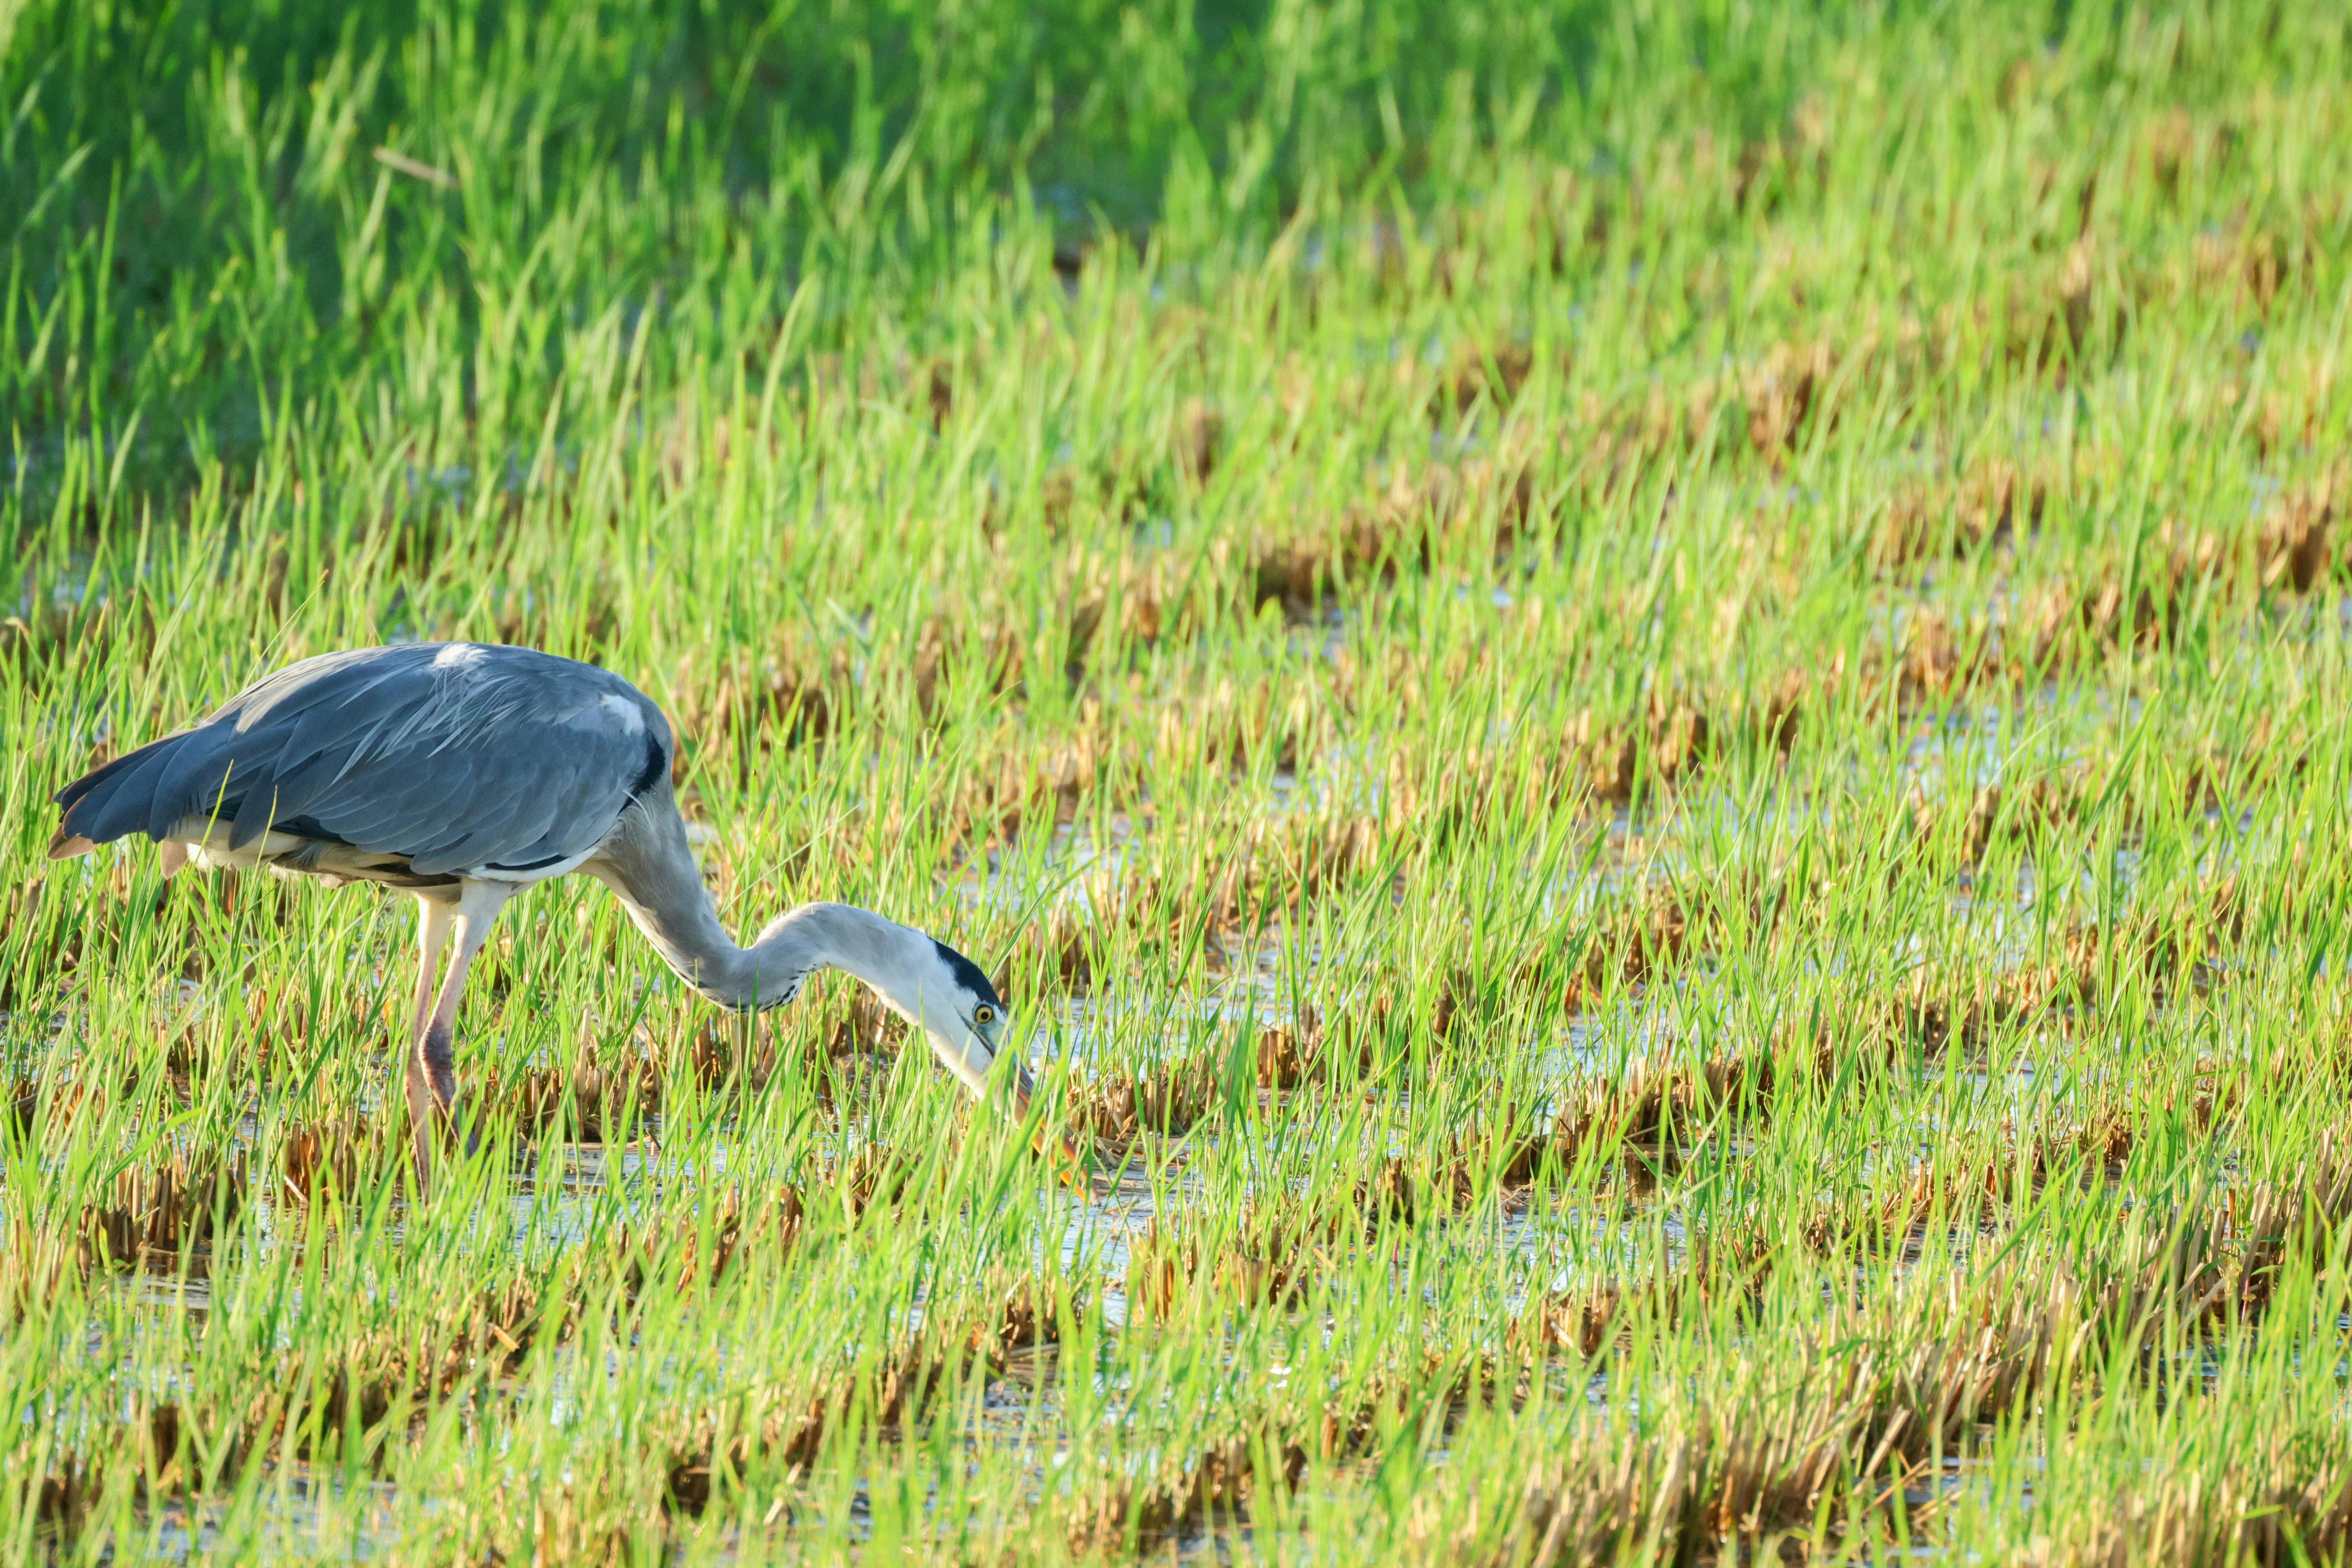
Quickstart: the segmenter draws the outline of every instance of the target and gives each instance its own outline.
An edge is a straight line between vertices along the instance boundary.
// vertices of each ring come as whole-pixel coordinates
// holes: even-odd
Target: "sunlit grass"
[[[1483,1563],[1839,1560],[2326,1563],[2352,1548],[2343,1389],[2352,1159],[2346,1126],[2345,336],[2352,181],[2342,18],[2223,6],[2136,15],[1509,11],[1485,31],[1440,13],[625,16],[582,8],[189,11],[147,36],[90,6],[27,5],[0,34],[0,188],[15,218],[0,293],[0,557],[12,564],[0,635],[0,1377],[20,1411],[0,1456],[0,1526],[13,1555],[1050,1562],[1172,1555]],[[49,864],[50,793],[294,657],[410,637],[513,640],[607,664],[663,705],[684,740],[678,789],[731,928],[823,896],[924,925],[997,971],[1059,1117],[1120,1184],[1079,1199],[842,980],[751,1024],[693,1003],[593,883],[545,885],[511,905],[466,998],[459,1066],[484,1152],[415,1202],[389,1068],[415,942],[404,900],[251,878],[163,879],[143,842]]]

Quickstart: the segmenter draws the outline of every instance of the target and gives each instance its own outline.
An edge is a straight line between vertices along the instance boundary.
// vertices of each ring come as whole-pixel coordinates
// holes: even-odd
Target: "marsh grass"
[[[2352,1548],[2342,1384],[2352,1215],[2344,795],[2347,37],[2324,9],[1759,11],[1700,7],[904,13],[184,6],[151,30],[98,6],[0,7],[0,212],[10,213],[0,351],[0,1377],[19,1412],[0,1447],[0,1532],[24,1559],[378,1555],[411,1562],[1254,1558],[1522,1563],[1877,1560],[1900,1550],[2051,1563],[2340,1562]],[[822,895],[935,930],[998,973],[1060,1119],[1106,1178],[1072,1194],[845,984],[747,1025],[693,1004],[593,886],[547,885],[509,909],[466,1001],[461,1064],[483,1152],[417,1203],[385,1090],[414,936],[397,900],[235,876],[164,880],[142,848],[46,863],[52,790],[288,658],[393,637],[521,641],[616,668],[673,718],[680,795],[730,925]]]

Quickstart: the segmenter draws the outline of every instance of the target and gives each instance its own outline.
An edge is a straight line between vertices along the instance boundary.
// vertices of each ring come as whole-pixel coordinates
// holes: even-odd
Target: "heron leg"
[[[432,1016],[440,957],[459,914],[456,901],[419,894],[417,900],[419,911],[419,965],[405,1048],[394,1068],[394,1084],[404,1089],[410,1110],[420,1184],[425,1178],[425,1161],[428,1144],[422,1130],[429,1126],[433,1109],[429,1079],[419,1074],[419,1060],[425,1032]]]
[[[420,980],[418,1017],[407,1064],[407,1091],[411,1110],[415,1160],[420,1192],[428,1182],[433,1144],[438,1131],[454,1121],[458,1110],[454,1052],[454,1025],[470,963],[487,941],[497,913],[515,889],[467,879],[455,906],[445,905],[445,935],[454,926],[455,942],[445,974],[428,1014],[423,999],[426,982]]]
[[[413,1118],[421,1113],[411,1068],[431,1015],[441,955],[458,912],[455,902],[421,894],[417,896],[419,917],[419,963],[404,1048],[394,1060],[392,1090],[407,1094]]]
[[[440,954],[459,911],[454,902],[418,896],[420,969],[414,993],[408,1040],[414,1045],[426,1025],[435,994],[435,978]]]

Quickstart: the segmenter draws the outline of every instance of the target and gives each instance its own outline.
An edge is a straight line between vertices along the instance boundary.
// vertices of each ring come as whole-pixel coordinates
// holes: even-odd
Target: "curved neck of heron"
[[[743,1010],[792,1001],[810,973],[826,968],[842,970],[871,987],[895,1010],[913,1020],[920,1016],[916,945],[928,942],[921,934],[867,910],[838,903],[804,904],[772,922],[749,947],[738,946],[722,926],[675,812],[649,817],[635,834],[625,834],[584,868],[606,883],[672,970],[705,997],[720,1005]]]
[[[920,1022],[919,976],[912,973],[916,944],[928,942],[921,934],[860,907],[823,902],[801,905],[769,923],[748,948],[740,948],[732,997],[712,996],[729,1006],[759,1008],[792,1001],[811,972],[829,968],[846,973],[873,989],[890,1007],[912,1022]]]

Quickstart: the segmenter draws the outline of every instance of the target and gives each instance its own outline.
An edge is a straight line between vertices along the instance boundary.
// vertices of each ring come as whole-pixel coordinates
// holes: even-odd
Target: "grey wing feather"
[[[228,821],[232,848],[249,844],[268,827],[409,858],[422,875],[487,867],[517,869],[573,858],[595,847],[628,804],[667,771],[673,742],[658,710],[622,679],[596,668],[520,647],[431,644],[358,650],[306,660],[274,673],[233,699],[197,727],[119,758],[59,792],[66,820],[58,834],[102,843],[139,830],[159,837],[192,816]]]

